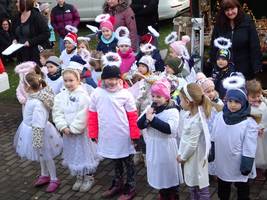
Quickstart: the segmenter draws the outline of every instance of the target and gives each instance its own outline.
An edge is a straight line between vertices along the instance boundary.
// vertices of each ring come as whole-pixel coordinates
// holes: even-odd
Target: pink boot
[[[50,177],[48,176],[39,176],[37,180],[34,182],[34,186],[36,187],[48,184],[50,181]]]
[[[58,187],[59,187],[60,183],[60,181],[58,180],[51,180],[46,190],[46,192],[50,193],[55,192]]]

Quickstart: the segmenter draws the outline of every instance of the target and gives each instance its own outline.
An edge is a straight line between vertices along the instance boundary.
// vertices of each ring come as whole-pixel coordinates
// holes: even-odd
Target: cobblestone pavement
[[[101,193],[108,188],[111,182],[113,173],[111,164],[109,160],[104,160],[99,166],[95,177],[96,181],[92,189],[86,193],[75,192],[71,190],[72,185],[75,181],[73,177],[70,176],[68,170],[62,167],[60,158],[56,159],[57,172],[61,182],[60,188],[55,193],[51,194],[45,193],[45,187],[35,188],[31,185],[40,172],[40,164],[21,160],[16,154],[12,144],[14,135],[21,120],[21,113],[20,106],[10,105],[0,105],[0,184],[0,200],[47,200],[45,199],[54,200],[86,200],[101,199]],[[146,179],[146,170],[142,163],[136,166],[137,174],[136,178],[137,182],[137,195],[134,200],[150,200],[157,199],[157,191],[148,186]],[[251,199],[256,200],[256,199],[267,200],[267,182],[256,183],[254,181],[251,185]],[[180,187],[180,199],[183,200],[189,199],[189,195],[185,186]],[[215,181],[210,181],[212,182],[210,190],[212,196],[211,199],[214,200],[218,199],[216,192]],[[232,199],[236,199],[236,191],[233,189]]]

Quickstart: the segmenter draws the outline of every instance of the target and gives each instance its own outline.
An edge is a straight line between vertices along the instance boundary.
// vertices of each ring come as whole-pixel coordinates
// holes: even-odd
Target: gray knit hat
[[[54,65],[58,67],[59,68],[61,68],[61,65],[62,61],[56,56],[51,56],[47,59],[46,64],[50,64],[49,63]]]

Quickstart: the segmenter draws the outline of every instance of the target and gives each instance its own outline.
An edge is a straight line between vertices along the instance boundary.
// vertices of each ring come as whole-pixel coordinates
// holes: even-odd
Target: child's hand
[[[150,107],[147,111],[146,114],[146,119],[147,119],[151,122],[153,119],[155,115],[154,113],[154,109]]]
[[[264,128],[260,129],[259,128],[258,135],[259,137],[263,138],[264,136]]]
[[[69,128],[65,128],[62,130],[63,134],[68,135],[70,135],[70,129]]]
[[[185,162],[185,160],[182,160],[179,154],[177,157],[178,158],[176,158],[179,163],[184,164]]]

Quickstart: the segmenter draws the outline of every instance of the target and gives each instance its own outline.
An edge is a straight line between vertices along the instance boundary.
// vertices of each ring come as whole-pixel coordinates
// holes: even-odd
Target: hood
[[[116,6],[112,8],[110,8],[107,3],[107,2],[104,3],[103,8],[103,13],[108,13],[112,15],[116,15],[116,14],[121,12],[125,10],[127,8],[128,8],[131,3],[131,0],[120,0],[120,3]]]

